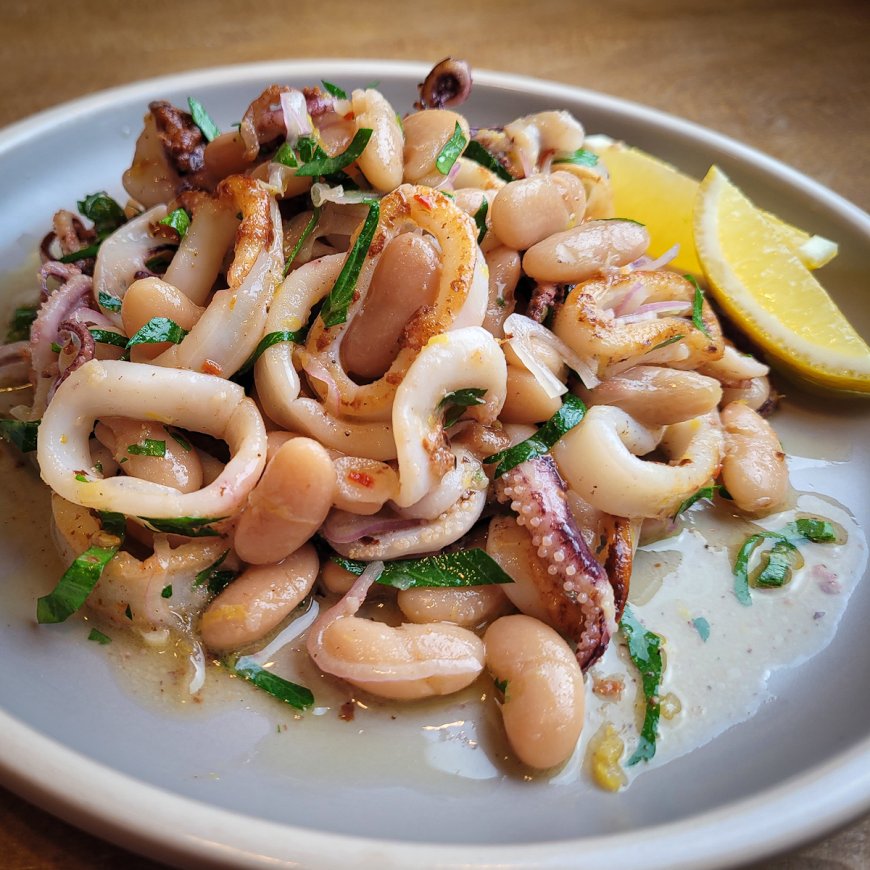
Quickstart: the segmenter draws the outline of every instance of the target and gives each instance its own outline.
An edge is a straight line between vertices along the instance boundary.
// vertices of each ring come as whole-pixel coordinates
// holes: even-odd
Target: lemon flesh
[[[644,152],[603,136],[589,136],[583,144],[597,154],[609,173],[616,217],[632,219],[645,225],[650,235],[649,255],[656,258],[668,251],[675,243],[679,243],[679,253],[670,264],[671,268],[702,276],[701,266],[696,255],[693,236],[692,215],[698,184],[696,180],[678,171],[675,167]]]
[[[723,172],[714,165],[699,186],[694,213],[694,234],[698,255],[712,293],[727,315],[781,367],[817,386],[831,389],[870,393],[870,349],[794,251],[783,242],[779,229],[734,186]]]
[[[670,263],[671,268],[701,276],[703,271],[696,255],[692,217],[699,182],[671,165],[640,150],[600,135],[588,136],[583,146],[595,152],[609,172],[616,216],[633,219],[645,225],[650,235],[649,255],[660,257],[676,243],[680,245],[678,256]],[[771,214],[766,213],[782,242],[810,269],[820,268],[837,254],[836,243],[788,224]]]

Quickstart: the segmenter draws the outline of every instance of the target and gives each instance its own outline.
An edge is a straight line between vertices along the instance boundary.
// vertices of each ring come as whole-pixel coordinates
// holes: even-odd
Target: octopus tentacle
[[[550,587],[542,591],[548,612],[555,625],[573,637],[577,644],[577,659],[583,669],[587,668],[602,655],[616,627],[616,607],[613,588],[604,569],[586,545],[567,504],[565,495],[566,487],[551,456],[542,456],[524,462],[504,475],[498,483],[496,493],[499,501],[509,504],[516,513],[518,524],[526,528],[539,555],[547,564],[546,578],[550,581]]]

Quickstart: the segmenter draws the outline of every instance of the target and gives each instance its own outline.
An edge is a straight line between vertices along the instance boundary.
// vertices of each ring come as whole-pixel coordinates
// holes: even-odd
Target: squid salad
[[[355,739],[347,720],[461,704],[495,723],[475,747],[519,778],[582,776],[613,792],[641,771],[709,740],[722,728],[749,716],[770,667],[806,658],[832,632],[867,550],[848,510],[790,486],[787,457],[770,421],[778,403],[765,364],[734,346],[705,294],[703,277],[669,268],[676,251],[653,257],[647,227],[614,210],[610,178],[578,119],[558,107],[487,127],[473,127],[460,110],[473,88],[468,64],[447,58],[432,69],[407,113],[374,87],[270,85],[223,131],[195,95],[182,107],[157,99],[148,106],[120,198],[83,191],[76,213],[61,207],[41,245],[38,303],[15,310],[2,351],[2,380],[23,399],[0,424],[11,449],[31,454],[51,495],[51,531],[66,570],[33,596],[39,630],[86,614],[91,640],[182,645],[190,661],[186,690],[196,696],[213,673],[291,713],[290,730],[341,721],[336,739]],[[734,633],[770,649],[756,672],[723,650]],[[734,690],[727,703],[694,687],[698,670]],[[795,629],[769,637],[785,605]]]

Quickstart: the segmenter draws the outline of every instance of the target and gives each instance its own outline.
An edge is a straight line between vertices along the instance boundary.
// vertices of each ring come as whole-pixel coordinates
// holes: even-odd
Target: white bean
[[[752,513],[773,511],[783,506],[787,496],[789,484],[786,456],[775,432],[767,421],[742,402],[733,402],[722,409],[721,416],[724,432],[725,449],[722,464],[722,481],[739,509]]]
[[[301,602],[310,591],[318,574],[319,561],[313,546],[305,545],[277,564],[250,567],[234,580],[210,603],[203,613],[200,624],[200,634],[205,645],[215,651],[235,650],[247,646],[264,637],[281,623]]]
[[[487,668],[496,680],[505,685],[501,712],[508,739],[518,758],[525,764],[537,769],[548,769],[563,763],[572,755],[582,730],[585,705],[583,674],[571,649],[557,632],[532,617],[516,614],[500,618],[489,627],[484,636]]]

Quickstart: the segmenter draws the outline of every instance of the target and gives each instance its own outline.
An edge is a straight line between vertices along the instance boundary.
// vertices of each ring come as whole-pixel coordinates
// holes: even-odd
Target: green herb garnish
[[[553,159],[553,164],[565,163],[584,166],[593,167],[597,165],[599,161],[598,155],[591,151],[581,147],[572,153],[556,155]]]
[[[283,276],[286,277],[292,265],[299,253],[302,247],[314,230],[319,220],[320,212],[320,207],[314,206],[312,214],[302,233],[293,248],[284,265]]]
[[[193,121],[200,130],[207,141],[211,142],[221,134],[220,128],[215,123],[201,103],[196,99],[192,97],[188,97],[188,103]]]
[[[110,512],[99,512],[102,528],[117,539],[117,543],[109,546],[91,546],[75,559],[62,576],[53,590],[47,595],[40,597],[37,602],[37,622],[42,624],[63,622],[81,607],[100,578],[106,566],[115,555],[123,542],[125,533],[125,520],[123,515]]]
[[[664,340],[651,348],[649,352],[662,348],[675,343],[681,340],[685,337],[684,334],[679,334],[668,339]]]
[[[582,421],[587,408],[580,398],[568,393],[564,397],[562,406],[533,436],[509,448],[487,457],[483,461],[488,464],[499,463],[495,472],[496,479],[521,463],[547,453],[560,438]]]
[[[198,517],[161,518],[140,517],[138,518],[145,522],[155,531],[167,534],[175,534],[190,537],[218,537],[221,533],[209,527],[213,524],[227,518],[225,517],[204,518]]]
[[[101,290],[98,293],[98,301],[100,306],[111,311],[120,311],[122,307],[122,300]]]
[[[260,689],[269,693],[279,700],[299,710],[304,710],[312,706],[314,702],[313,693],[307,688],[289,681],[263,668],[248,657],[242,657],[234,661],[230,660],[223,662],[224,666],[233,673],[247,680]]]
[[[5,339],[6,343],[10,343],[29,339],[31,325],[36,318],[38,311],[38,305],[19,307],[15,309],[9,324]]]
[[[320,314],[325,326],[330,327],[344,323],[358,277],[378,225],[380,209],[378,202],[372,202],[362,228],[347,256],[341,271],[332,289],[324,301]]]
[[[477,141],[471,140],[467,145],[463,153],[463,156],[483,166],[493,172],[500,178],[507,182],[515,180],[508,170],[498,161],[496,157]]]
[[[707,499],[712,500],[718,492],[723,498],[730,498],[730,496],[721,484],[711,484],[701,488],[683,502],[679,506],[674,514],[674,518],[687,510],[697,502],[703,499]]]
[[[710,626],[708,620],[703,617],[697,617],[692,620],[692,624],[698,633],[702,641],[705,642],[708,640],[710,633]]]
[[[348,96],[346,92],[336,85],[325,80],[320,80],[325,90],[332,96],[342,100],[347,100]]]
[[[496,678],[493,678],[494,686],[502,695],[506,696],[509,683],[509,680],[500,680]]]
[[[162,225],[165,225],[172,228],[178,233],[180,238],[184,237],[190,226],[190,217],[184,208],[177,208],[158,222]]]
[[[400,560],[385,563],[384,570],[377,579],[377,583],[402,590],[412,588],[459,588],[484,585],[512,583],[513,581],[485,551],[479,548],[435,555],[418,559]],[[358,576],[362,574],[369,563],[335,556],[333,560],[344,569]]]
[[[31,452],[37,449],[37,432],[41,421],[0,420],[0,437],[17,447],[22,453]]]
[[[173,588],[171,584],[167,584],[161,591],[161,597],[165,599],[171,599],[173,592]]]
[[[437,406],[439,410],[444,410],[443,427],[448,429],[459,420],[467,407],[485,404],[483,397],[486,392],[486,388],[465,388],[447,393]]]
[[[102,632],[95,628],[92,628],[87,639],[90,641],[96,642],[102,645],[106,645],[112,642],[111,638]]]
[[[311,177],[332,175],[354,162],[362,154],[373,132],[371,128],[359,128],[345,151],[335,157],[323,156],[316,156],[299,166],[296,171],[296,176],[304,176]]]
[[[192,446],[190,442],[183,436],[176,432],[169,431],[169,435],[181,446],[184,451],[189,452],[192,450]]]
[[[66,264],[88,259],[96,257],[101,243],[97,242],[86,247],[70,253],[59,258],[58,262]]]
[[[776,541],[767,557],[767,563],[753,580],[755,585],[768,586],[782,586],[790,580],[795,555],[789,550],[796,550],[796,545],[803,540],[818,543],[833,543],[837,541],[837,534],[831,522],[817,518],[802,518],[788,524],[778,531],[763,531],[752,535],[742,545],[736,558],[733,570],[735,595],[740,603],[747,606],[751,605],[749,566],[750,557],[764,539]]]
[[[480,206],[474,214],[473,218],[478,229],[478,235],[477,240],[478,244],[482,244],[487,232],[486,219],[488,211],[488,200],[484,197]]]
[[[127,337],[120,333],[112,330],[92,327],[88,330],[96,342],[120,347],[126,349],[128,340]]]
[[[92,221],[94,230],[100,242],[110,235],[121,226],[127,222],[127,218],[121,206],[103,190],[94,194],[87,195],[84,200],[76,202],[79,212],[85,217]]]
[[[435,166],[438,172],[443,175],[447,175],[454,164],[463,151],[468,141],[463,132],[459,122],[456,122],[455,129],[450,137],[440,150],[435,160]]]
[[[227,570],[219,570],[230,550],[225,550],[214,563],[201,571],[196,575],[193,586],[198,587],[205,585],[210,593],[216,595],[221,591],[237,576],[235,571]]]
[[[133,615],[132,610],[130,605],[128,604],[126,607],[125,611],[125,615],[128,620],[132,621],[133,619]]]
[[[652,759],[655,755],[660,706],[659,694],[663,671],[662,637],[646,629],[635,617],[630,607],[626,606],[620,622],[620,628],[627,643],[629,655],[640,673],[646,708],[638,747],[627,762],[628,766]]]
[[[301,343],[304,339],[306,334],[306,330],[300,330],[296,331],[276,331],[266,334],[260,341],[254,350],[240,369],[236,372],[236,376],[244,374],[251,370],[261,355],[269,348],[277,344],[284,342]]]
[[[686,274],[682,276],[694,286],[694,292],[692,310],[692,321],[694,326],[709,338],[711,336],[702,318],[704,295],[702,290],[696,278],[690,274]]]
[[[167,317],[154,317],[141,327],[127,342],[125,346],[128,350],[134,346],[141,344],[147,344],[169,342],[178,345],[189,332]]]
[[[165,457],[166,451],[166,444],[165,440],[158,440],[146,438],[135,444],[128,445],[127,452],[132,455],[148,456],[153,457]]]
[[[284,142],[280,146],[271,161],[278,163],[294,168],[299,165],[296,155],[292,147],[288,142]]]

